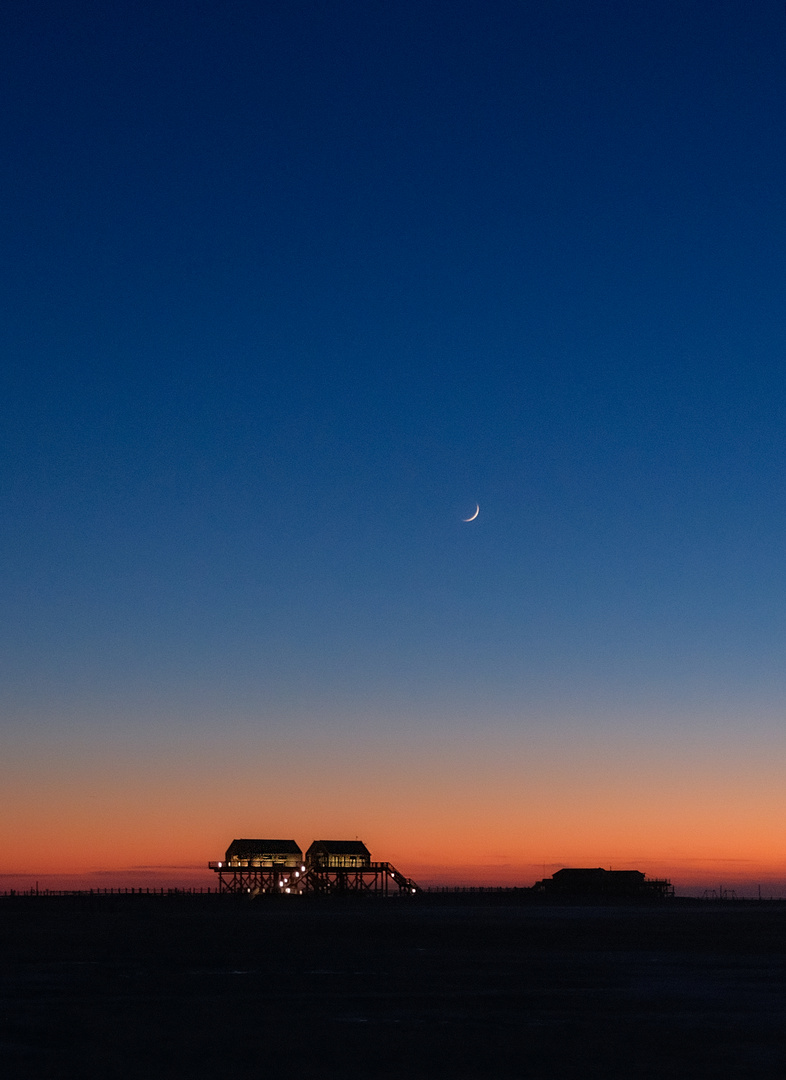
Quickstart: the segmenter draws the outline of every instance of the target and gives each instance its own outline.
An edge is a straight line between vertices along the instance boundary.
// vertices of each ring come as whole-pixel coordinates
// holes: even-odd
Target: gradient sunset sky
[[[423,883],[529,884],[565,865],[632,867],[671,878],[684,894],[723,886],[786,896],[786,15],[782,2],[630,0],[172,0],[146,5],[121,0],[4,4],[0,37],[2,274],[1,457],[0,886],[215,884],[206,866],[236,837],[355,838]]]

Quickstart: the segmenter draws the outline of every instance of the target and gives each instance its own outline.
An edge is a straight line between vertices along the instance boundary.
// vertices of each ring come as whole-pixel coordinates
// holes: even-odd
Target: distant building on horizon
[[[558,871],[549,879],[538,881],[532,887],[533,891],[556,897],[597,897],[613,899],[661,899],[673,895],[674,891],[671,882],[665,879],[648,879],[643,872],[635,870],[609,870],[599,868],[565,868]]]

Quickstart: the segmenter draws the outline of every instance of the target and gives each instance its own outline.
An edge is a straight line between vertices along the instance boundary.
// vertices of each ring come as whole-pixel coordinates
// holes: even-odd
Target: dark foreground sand
[[[221,1077],[447,1077],[451,1078],[740,1077],[786,1077],[786,906],[771,903],[719,904],[665,903],[656,907],[564,907],[419,899],[348,903],[291,898],[273,901],[209,897],[34,898],[0,899],[0,1074],[10,1078]]]

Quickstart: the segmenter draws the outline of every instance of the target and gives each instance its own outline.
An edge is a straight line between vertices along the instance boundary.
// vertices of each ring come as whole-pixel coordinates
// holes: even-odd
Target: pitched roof
[[[553,875],[553,879],[570,880],[615,880],[619,881],[624,879],[635,880],[644,879],[644,873],[636,870],[607,870],[599,866],[598,868],[566,868],[556,871]]]
[[[260,855],[265,854],[294,855],[302,856],[300,846],[293,840],[271,839],[234,839],[227,850],[226,858]]]
[[[370,856],[370,852],[362,841],[356,840],[319,840],[313,842],[309,850],[318,849],[322,850],[331,855],[345,855]]]

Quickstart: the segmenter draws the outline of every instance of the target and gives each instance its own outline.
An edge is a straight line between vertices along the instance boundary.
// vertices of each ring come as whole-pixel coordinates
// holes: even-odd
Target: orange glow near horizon
[[[565,865],[641,869],[650,876],[666,876],[685,893],[715,886],[786,889],[786,837],[778,763],[781,754],[746,751],[731,741],[610,732],[604,734],[466,736],[461,740],[380,736],[308,743],[309,752],[292,736],[267,737],[251,734],[229,746],[216,738],[159,740],[153,745],[75,739],[47,749],[19,747],[4,762],[0,802],[7,832],[3,839],[0,890],[28,887],[34,878],[47,887],[215,885],[206,862],[220,858],[233,837],[260,835],[293,838],[304,848],[320,837],[361,837],[376,859],[388,860],[425,885],[527,885]]]

